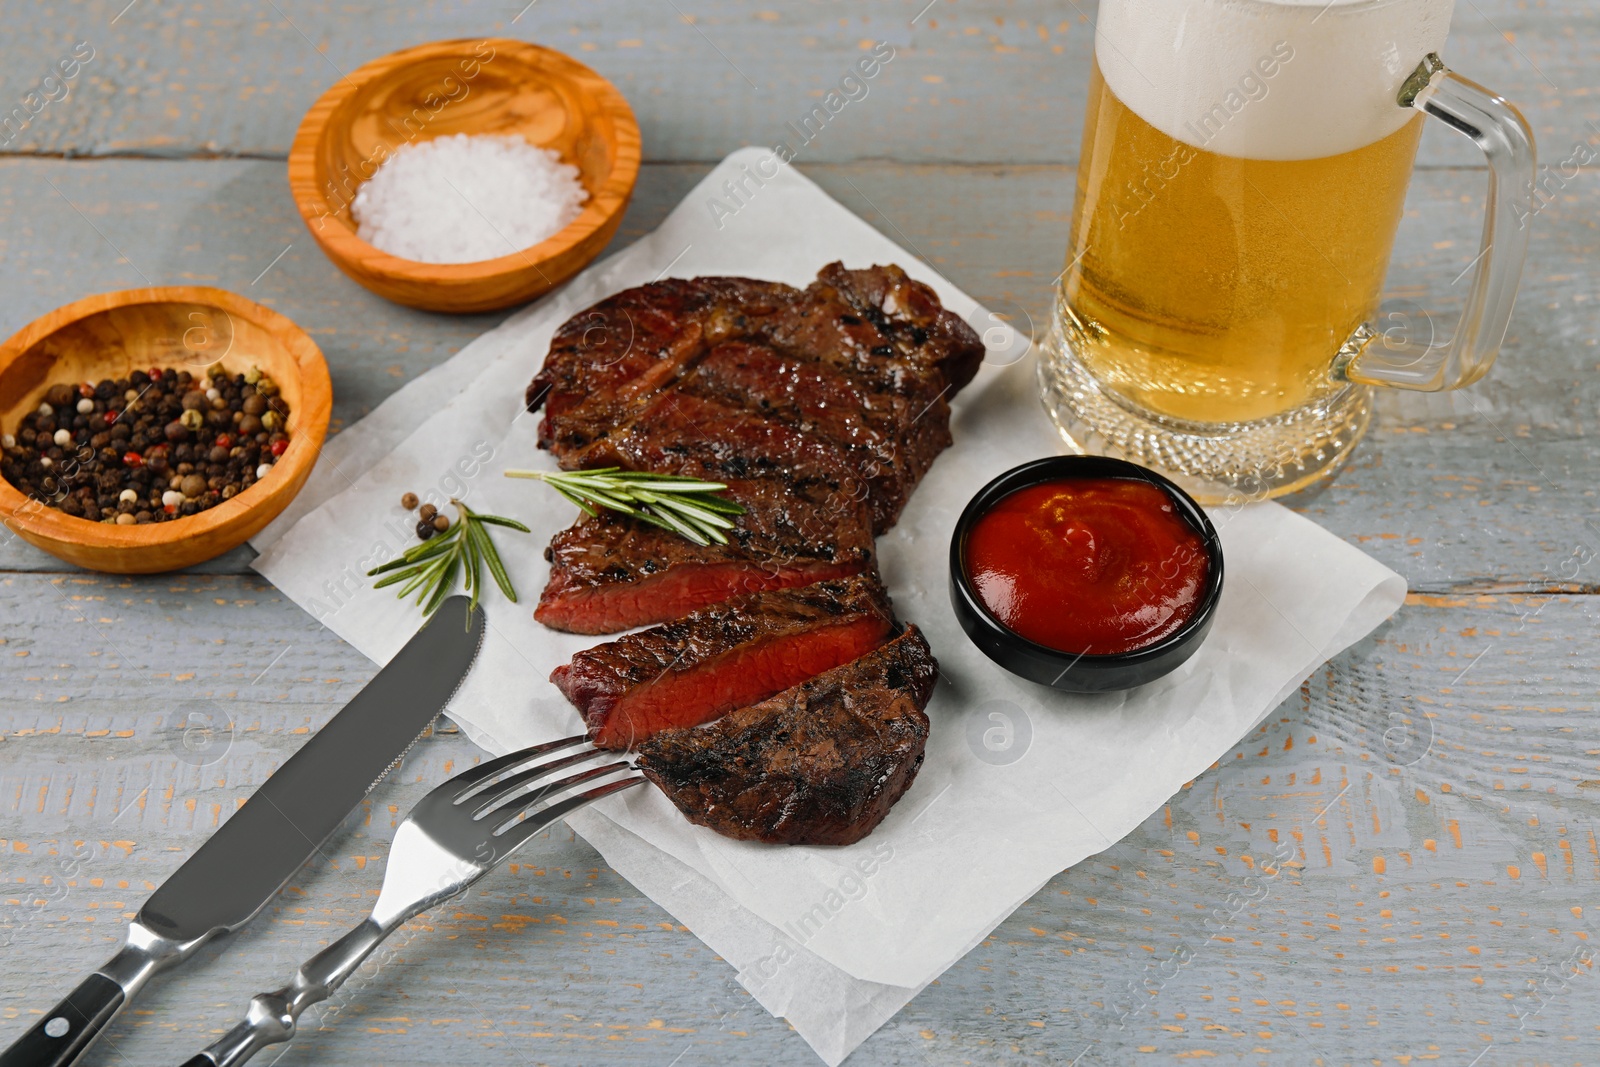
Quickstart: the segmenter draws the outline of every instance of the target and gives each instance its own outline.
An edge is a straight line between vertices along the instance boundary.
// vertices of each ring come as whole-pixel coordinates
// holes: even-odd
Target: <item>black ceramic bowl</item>
[[[1174,670],[1196,652],[1211,627],[1224,580],[1223,555],[1217,533],[1201,507],[1181,487],[1146,467],[1114,458],[1070,455],[1039,459],[1009,470],[984,486],[967,505],[954,529],[949,559],[949,580],[952,605],[963,630],[986,655],[1008,671],[1035,682],[1068,692],[1089,693],[1126,689],[1146,684]],[[1080,654],[1063,652],[1035,642],[1010,629],[986,608],[969,579],[966,556],[968,537],[977,520],[1008,495],[1034,484],[1066,478],[1138,478],[1160,486],[1173,500],[1179,513],[1204,540],[1209,558],[1207,585],[1195,615],[1177,631],[1153,644],[1119,654]],[[1072,604],[1062,604],[1062,610],[1072,610]]]

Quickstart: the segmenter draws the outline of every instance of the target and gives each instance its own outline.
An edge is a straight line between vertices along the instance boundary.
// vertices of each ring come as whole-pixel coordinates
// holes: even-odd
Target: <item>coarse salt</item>
[[[519,135],[454,135],[399,147],[360,188],[351,206],[361,239],[387,253],[415,261],[433,263],[475,262],[510,255],[543,241],[577,218],[588,195],[578,180],[578,168],[561,163],[559,153],[532,145]]]

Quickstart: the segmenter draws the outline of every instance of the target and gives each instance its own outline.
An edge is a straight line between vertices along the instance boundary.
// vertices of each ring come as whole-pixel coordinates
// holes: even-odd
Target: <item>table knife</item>
[[[424,626],[354,698],[263,783],[242,807],[151,895],[129,926],[124,946],[105,966],[92,974],[0,1055],[0,1067],[65,1067],[76,1060],[153,975],[184,961],[213,936],[238,929],[257,915],[392,767],[396,766],[453,696],[476,656],[486,624],[481,610],[472,610],[465,595],[447,598]]]

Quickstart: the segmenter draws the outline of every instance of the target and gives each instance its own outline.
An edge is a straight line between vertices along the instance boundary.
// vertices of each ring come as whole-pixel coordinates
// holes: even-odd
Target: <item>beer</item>
[[[1315,401],[1336,389],[1328,374],[1332,356],[1359,325],[1374,319],[1421,129],[1421,114],[1411,113],[1399,128],[1360,147],[1314,158],[1268,159],[1221,154],[1207,147],[1231,124],[1251,122],[1249,95],[1237,113],[1220,106],[1179,123],[1180,139],[1150,124],[1109,88],[1096,61],[1091,77],[1068,266],[1059,285],[1058,327],[1083,367],[1105,392],[1148,413],[1188,423],[1225,424],[1267,419]],[[1297,57],[1288,43],[1278,49],[1277,64],[1286,73]],[[1245,61],[1268,93],[1276,87]]]
[[[1447,119],[1490,115],[1504,141],[1482,140],[1503,189],[1532,170],[1526,125],[1503,101],[1445,70],[1437,54],[1447,37],[1455,0],[1100,0],[1071,238],[1038,368],[1044,406],[1072,450],[1123,457],[1162,471],[1206,503],[1288,493],[1324,477],[1346,460],[1370,423],[1374,385],[1452,389],[1480,377],[1502,338],[1527,241],[1498,228],[1466,293],[1463,316],[1493,315],[1489,328],[1458,331],[1448,343],[1377,315],[1425,111]],[[1506,215],[1514,193],[1497,193],[1488,206],[1491,220]]]

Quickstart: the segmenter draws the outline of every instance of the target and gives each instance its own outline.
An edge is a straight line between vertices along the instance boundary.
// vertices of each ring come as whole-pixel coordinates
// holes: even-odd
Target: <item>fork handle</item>
[[[221,1038],[185,1063],[184,1067],[232,1067],[244,1063],[263,1048],[289,1040],[295,1035],[298,1018],[305,1009],[328,998],[349,978],[378,945],[407,919],[410,915],[382,924],[370,917],[308,960],[300,967],[290,985],[274,992],[258,994],[252,998],[245,1018]]]

